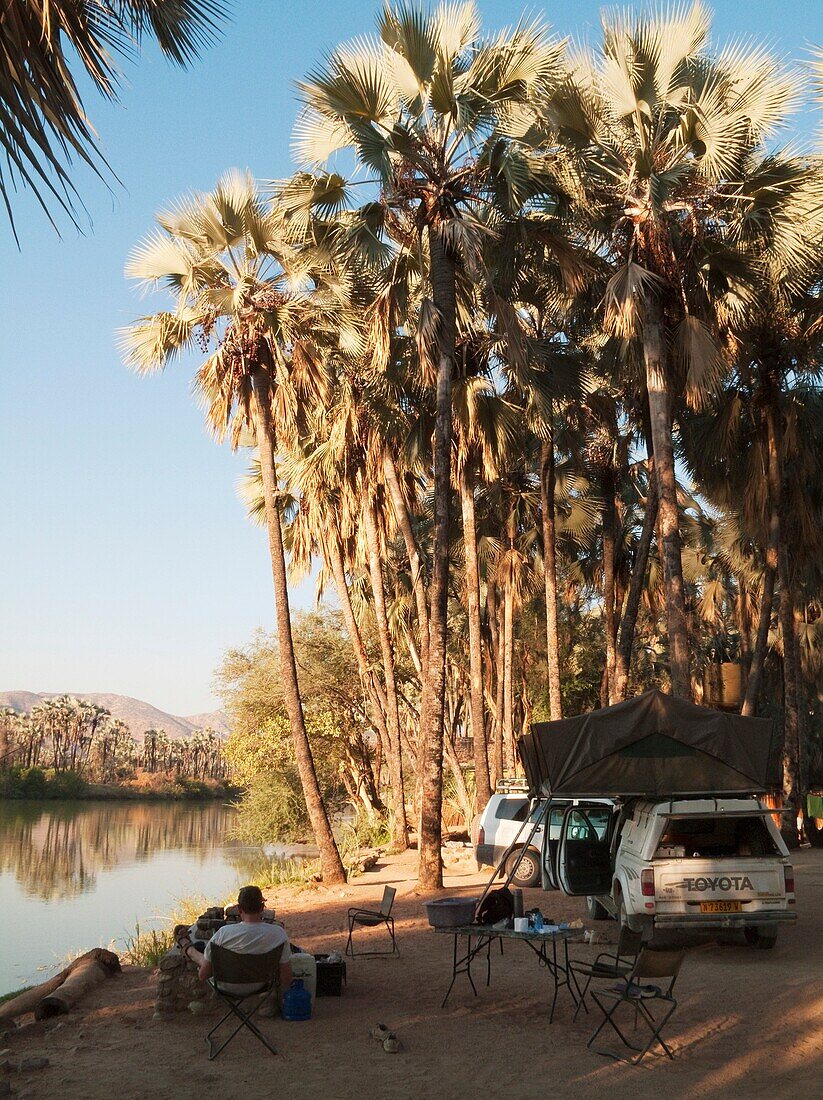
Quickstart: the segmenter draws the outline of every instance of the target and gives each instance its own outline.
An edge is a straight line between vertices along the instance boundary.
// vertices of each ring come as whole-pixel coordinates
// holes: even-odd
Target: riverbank
[[[52,769],[30,768],[14,768],[0,774],[0,798],[15,800],[49,800],[131,801],[142,800],[201,801],[234,799],[238,795],[238,791],[222,781],[211,779],[195,779],[158,773],[145,773],[111,784],[88,783],[80,774],[69,771],[56,772]]]
[[[679,1007],[668,1032],[677,1057],[673,1063],[654,1057],[636,1068],[608,1062],[585,1048],[594,1020],[581,1014],[575,1023],[570,1003],[562,992],[554,1024],[547,1023],[547,974],[518,943],[506,947],[505,957],[493,952],[491,987],[478,983],[477,999],[461,977],[445,1010],[439,1009],[451,972],[452,940],[431,933],[415,883],[415,853],[385,857],[377,869],[338,889],[271,890],[266,898],[285,922],[292,940],[315,952],[344,949],[347,907],[376,905],[386,882],[398,887],[395,910],[400,958],[350,959],[343,997],[318,999],[311,1023],[291,1024],[277,1018],[261,1023],[281,1053],[276,1061],[249,1035],[240,1036],[213,1064],[208,1062],[203,1037],[213,1021],[184,1015],[167,1020],[153,1019],[157,975],[147,969],[130,968],[92,993],[78,1010],[55,1024],[30,1024],[1,1040],[12,1062],[40,1056],[50,1059],[48,1067],[9,1077],[20,1098],[59,1095],[67,1100],[109,1096],[115,1081],[119,1100],[192,1100],[203,1095],[240,1095],[276,1082],[296,1097],[330,1096],[338,1100],[402,1100],[438,1094],[456,1100],[513,1095],[526,1100],[552,1093],[586,1099],[629,1090],[636,1100],[668,1094],[680,1098],[815,1095],[823,1072],[823,997],[808,978],[823,971],[823,852],[802,851],[795,860],[800,924],[783,929],[774,951],[711,944],[690,948],[679,982]],[[469,855],[450,854],[446,871],[448,892],[474,896],[484,883]],[[527,890],[525,900],[560,920],[584,915],[583,901]],[[377,1021],[396,1029],[405,1047],[400,1054],[387,1054],[367,1034]],[[579,944],[572,953],[585,959],[602,949]]]

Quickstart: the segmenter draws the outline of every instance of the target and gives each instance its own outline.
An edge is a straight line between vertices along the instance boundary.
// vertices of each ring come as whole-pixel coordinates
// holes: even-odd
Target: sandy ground
[[[574,1024],[570,999],[562,990],[553,1025],[547,1021],[548,977],[524,944],[507,944],[505,957],[493,954],[491,988],[479,984],[476,999],[462,977],[443,1011],[439,1005],[450,978],[452,939],[429,931],[420,896],[414,892],[414,853],[386,859],[379,868],[340,890],[269,895],[293,940],[315,951],[343,950],[346,908],[376,902],[386,881],[399,887],[395,908],[400,958],[348,960],[348,984],[341,998],[318,998],[312,1022],[262,1021],[281,1054],[275,1059],[248,1033],[237,1038],[215,1062],[209,1063],[203,1038],[210,1020],[183,1015],[169,1022],[153,1019],[155,975],[135,968],[108,982],[58,1024],[30,1024],[0,1039],[0,1060],[45,1054],[51,1064],[43,1070],[0,1076],[0,1096],[7,1080],[18,1097],[103,1098],[148,1100],[285,1095],[326,1100],[409,1098],[586,1097],[778,1097],[819,1095],[823,1073],[823,851],[796,854],[799,924],[782,930],[776,948],[762,953],[741,945],[692,945],[679,980],[680,1005],[668,1032],[677,1057],[673,1063],[656,1056],[635,1067],[614,1063],[585,1049],[595,1018],[580,1015]],[[447,864],[447,891],[473,895],[484,881],[467,855]],[[525,900],[558,920],[584,915],[582,901],[529,890]],[[400,1054],[387,1054],[367,1033],[377,1021],[395,1028],[405,1047]],[[572,954],[590,958],[599,949],[579,943]],[[613,932],[615,925],[598,923],[597,928]]]

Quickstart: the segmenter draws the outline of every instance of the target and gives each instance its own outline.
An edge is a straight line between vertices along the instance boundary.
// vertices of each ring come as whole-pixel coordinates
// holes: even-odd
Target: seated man
[[[280,960],[278,983],[281,990],[288,988],[292,980],[289,940],[286,933],[280,925],[263,923],[264,899],[259,887],[251,885],[242,888],[237,896],[241,922],[223,926],[217,930],[202,952],[195,947],[188,936],[182,936],[178,942],[184,956],[194,962],[199,968],[199,978],[205,981],[212,977],[213,971],[210,958],[212,943],[238,953],[259,954],[268,952],[282,944],[283,948]],[[221,988],[228,992],[242,995],[254,993],[258,986],[241,983],[222,983]]]

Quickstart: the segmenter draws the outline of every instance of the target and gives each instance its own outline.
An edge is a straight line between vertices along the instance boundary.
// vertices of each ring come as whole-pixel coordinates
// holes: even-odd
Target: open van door
[[[559,888],[567,895],[583,895],[594,896],[610,894],[612,881],[611,843],[613,807],[603,803],[581,802],[576,805],[568,806],[563,814],[556,854],[554,875]]]
[[[541,870],[541,885],[544,890],[554,890],[559,889],[557,877],[557,861],[563,818],[569,804],[568,800],[558,801],[551,800],[547,808],[544,819]]]

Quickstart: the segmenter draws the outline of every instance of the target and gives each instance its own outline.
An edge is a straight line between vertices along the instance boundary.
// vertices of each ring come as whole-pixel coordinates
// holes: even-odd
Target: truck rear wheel
[[[586,909],[588,917],[594,920],[605,920],[609,918],[609,912],[594,896],[586,896]]]
[[[528,888],[537,885],[540,880],[540,866],[538,854],[534,850],[528,849],[519,858],[519,862],[513,875],[512,884],[519,888]],[[518,859],[518,853],[514,852],[509,858],[506,865],[507,875],[511,873]]]
[[[772,949],[775,945],[777,938],[778,932],[777,928],[752,926],[746,926],[744,932],[746,942],[751,946],[757,949],[765,950]]]

